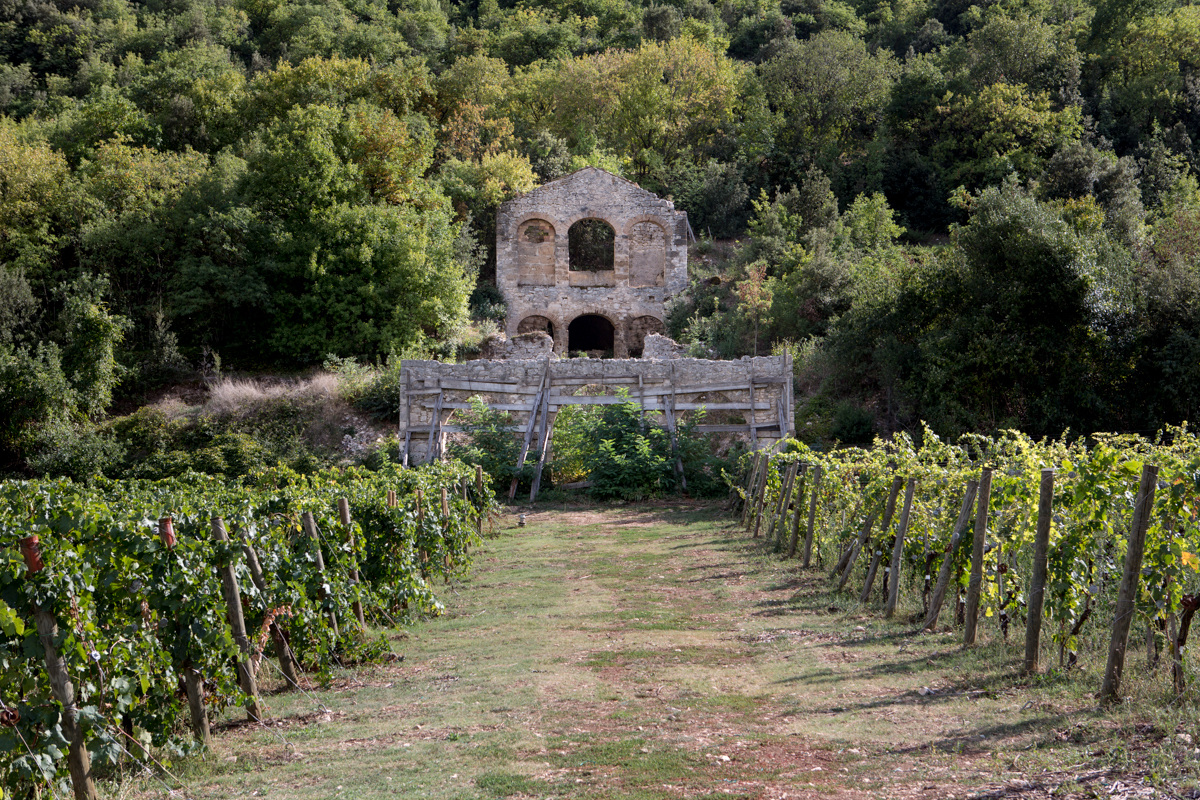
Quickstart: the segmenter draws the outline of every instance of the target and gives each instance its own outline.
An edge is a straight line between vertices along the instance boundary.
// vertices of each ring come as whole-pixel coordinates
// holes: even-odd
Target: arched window
[[[664,282],[666,255],[666,235],[664,229],[657,223],[650,221],[644,221],[633,225],[629,232],[629,281],[631,286],[638,287],[662,286]]]
[[[612,270],[614,266],[615,232],[612,226],[600,219],[583,219],[573,224],[568,230],[569,260],[569,269],[573,271],[593,271]]]
[[[517,249],[518,285],[551,286],[555,284],[555,230],[549,222],[539,219],[532,219],[521,224],[518,229],[517,240]]]
[[[588,314],[576,318],[568,325],[568,352],[582,352],[601,357],[612,357],[615,340],[615,329],[612,323],[602,315]]]

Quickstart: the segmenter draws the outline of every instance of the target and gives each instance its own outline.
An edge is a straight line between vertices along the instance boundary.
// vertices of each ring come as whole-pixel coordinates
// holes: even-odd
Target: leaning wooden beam
[[[543,431],[541,449],[539,460],[533,479],[530,496],[530,503],[534,502],[540,489],[541,478],[547,461],[553,430],[554,423],[552,419],[544,424]],[[549,417],[548,413],[542,418],[545,420]]]
[[[514,499],[519,481],[519,474],[523,467],[531,443],[533,431],[535,430],[539,410],[547,394],[546,383],[549,367],[549,358],[545,362],[539,388],[529,412],[529,417],[520,454],[515,467],[516,472],[510,484],[509,497],[510,502]]]
[[[755,393],[754,389],[755,381],[753,362],[752,361],[750,366],[749,397],[749,401],[750,413],[748,421],[749,431],[751,437],[752,449],[758,449],[757,421],[755,411]]]
[[[434,460],[434,453],[435,441],[440,439],[442,423],[441,417],[444,395],[444,393],[439,392],[433,413],[429,437],[427,444],[427,451],[425,461],[428,464]],[[440,458],[440,451],[438,454]]]

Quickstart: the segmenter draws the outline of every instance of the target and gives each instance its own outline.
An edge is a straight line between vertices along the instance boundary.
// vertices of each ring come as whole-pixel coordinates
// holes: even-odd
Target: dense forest
[[[670,332],[694,352],[729,357],[787,347],[795,353],[805,435],[845,441],[928,422],[942,434],[1020,427],[1036,435],[1105,429],[1148,432],[1193,417],[1200,395],[1200,6],[1158,0],[1017,0],[972,4],[949,0],[693,0],[645,4],[627,0],[473,0],[0,0],[0,452],[18,466],[127,403],[200,371],[296,371],[334,357],[371,363],[402,355],[467,356],[504,313],[492,280],[495,211],[501,200],[585,165],[599,165],[676,201],[696,231],[692,289],[671,308]]]

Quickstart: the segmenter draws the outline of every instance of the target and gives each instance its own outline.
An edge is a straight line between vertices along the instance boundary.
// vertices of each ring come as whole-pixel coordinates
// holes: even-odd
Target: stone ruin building
[[[510,338],[542,330],[551,337],[555,354],[580,353],[601,357],[634,358],[642,356],[646,334],[664,333],[664,305],[667,299],[684,291],[687,284],[687,246],[692,237],[686,213],[633,183],[595,167],[586,167],[503,203],[497,213],[497,285],[507,304],[506,334]]]
[[[430,462],[445,455],[448,437],[465,432],[455,415],[470,408],[473,398],[481,398],[491,409],[512,414],[510,432],[522,442],[517,467],[532,453],[537,463],[530,499],[536,498],[559,410],[569,406],[596,406],[637,400],[645,419],[665,425],[674,443],[678,425],[689,421],[697,432],[740,437],[755,449],[777,447],[795,428],[791,355],[720,361],[683,357],[682,348],[663,335],[665,301],[687,288],[687,246],[692,236],[685,213],[633,183],[590,166],[501,204],[497,217],[497,284],[507,303],[506,338],[485,349],[484,358],[458,364],[410,359],[401,364],[400,432],[404,464]],[[557,358],[582,352],[587,358]]]

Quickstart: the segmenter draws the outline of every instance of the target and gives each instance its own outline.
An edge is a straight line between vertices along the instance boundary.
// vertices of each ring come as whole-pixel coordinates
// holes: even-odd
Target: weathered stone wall
[[[540,389],[548,384],[549,426],[560,407],[575,403],[600,404],[615,400],[619,388],[627,391],[630,398],[641,402],[651,420],[678,422],[704,408],[706,415],[700,430],[742,437],[761,447],[770,447],[795,431],[790,355],[726,361],[684,358],[660,359],[574,359],[478,360],[455,364],[432,361],[406,360],[401,363],[403,392],[400,431],[410,464],[425,461],[430,441],[444,450],[445,435],[456,433],[455,412],[469,407],[470,398],[479,396],[494,409],[513,413],[515,437],[527,429]]]
[[[515,360],[541,359],[547,357],[555,357],[553,351],[553,339],[541,329],[530,332],[518,334],[510,339],[500,333],[486,340],[481,353],[484,359]]]
[[[497,284],[508,305],[506,331],[511,337],[519,332],[553,329],[554,351],[561,354],[567,352],[570,322],[582,315],[593,314],[607,318],[614,326],[613,356],[624,358],[637,351],[648,328],[631,327],[636,319],[648,316],[663,322],[665,300],[686,289],[689,228],[685,212],[675,210],[672,201],[662,199],[630,182],[595,167],[587,167],[501,204],[497,217]],[[576,221],[599,218],[613,227],[615,238],[612,270],[582,271],[569,269],[569,230]],[[524,322],[531,317],[545,318],[533,324]]]
[[[645,338],[642,359],[668,360],[681,358],[686,347],[676,342],[667,336],[656,333],[650,333]]]

